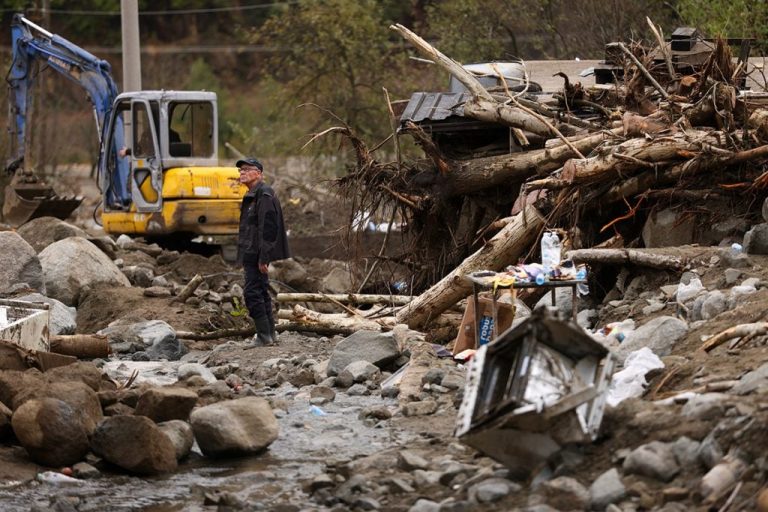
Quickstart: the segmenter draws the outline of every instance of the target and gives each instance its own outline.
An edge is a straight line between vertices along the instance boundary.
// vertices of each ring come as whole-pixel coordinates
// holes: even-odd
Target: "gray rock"
[[[350,291],[353,285],[352,276],[348,268],[334,267],[328,273],[324,274],[321,283],[321,291],[325,293],[335,294],[342,293],[346,293]]]
[[[417,488],[429,487],[439,484],[442,473],[437,471],[433,471],[417,469],[413,471],[414,482]]]
[[[173,471],[177,468],[176,449],[167,435],[160,430],[156,424],[146,417],[121,415],[107,418],[99,424],[90,439],[91,450],[109,462],[133,473],[145,475],[151,475]]]
[[[713,318],[727,310],[728,305],[727,302],[727,296],[717,289],[708,293],[704,296],[704,300],[701,309],[701,318],[705,320]]]
[[[377,510],[381,508],[381,504],[375,499],[371,497],[366,496],[358,498],[354,501],[353,506],[355,510]]]
[[[659,480],[665,482],[669,482],[681,470],[670,445],[657,441],[652,442],[642,445],[632,451],[624,461],[623,466],[624,472],[628,474],[637,474]]]
[[[76,317],[77,313],[76,308],[67,306],[60,301],[50,298],[38,293],[34,293],[16,297],[17,300],[32,302],[43,302],[49,304],[49,329],[51,335],[63,335],[74,334],[77,326],[76,321]]]
[[[695,226],[695,219],[690,215],[670,209],[656,211],[649,216],[642,230],[642,237],[645,247],[651,248],[656,247],[664,247],[686,245],[693,243]]]
[[[463,389],[465,385],[466,381],[465,375],[453,371],[445,374],[445,375],[440,382],[441,386],[450,390]]]
[[[613,468],[601,474],[592,484],[589,489],[590,503],[590,509],[603,511],[609,504],[615,503],[623,499],[628,494],[625,487],[616,468]]]
[[[294,288],[299,289],[304,288],[309,277],[307,270],[299,263],[290,257],[289,259],[272,262],[270,265],[270,278],[278,281],[283,282]],[[243,295],[241,290],[240,296]]]
[[[698,453],[698,459],[706,468],[710,469],[717,465],[722,460],[724,453],[721,447],[711,432],[701,443]]]
[[[520,490],[520,485],[503,478],[491,478],[473,485],[468,490],[468,497],[470,502],[483,504],[484,503],[492,503],[500,500],[511,493]]]
[[[38,253],[54,242],[71,237],[80,237],[85,239],[90,238],[88,234],[80,228],[54,217],[38,217],[27,222],[17,229],[17,233],[33,247]]]
[[[680,467],[693,468],[699,463],[699,454],[701,443],[684,436],[682,436],[675,441],[672,445],[672,450]]]
[[[751,266],[751,261],[748,255],[743,252],[736,252],[728,248],[723,248],[718,251],[718,256],[720,259],[720,265],[736,269],[739,268],[746,268]]]
[[[170,290],[165,287],[151,286],[146,288],[142,292],[144,296],[148,297],[161,298],[166,298],[172,295]]]
[[[386,420],[392,418],[392,413],[387,406],[381,405],[376,406],[372,406],[363,408],[359,414],[359,418],[363,419],[368,418],[372,418],[378,420]]]
[[[157,423],[173,420],[187,420],[198,399],[198,394],[189,389],[180,387],[160,387],[148,389],[140,396],[134,412],[135,415],[148,417]]]
[[[433,400],[423,400],[425,401],[409,402],[402,406],[402,412],[404,416],[421,416],[434,414],[438,408],[438,403]]]
[[[572,477],[562,476],[545,482],[539,487],[538,491],[545,499],[545,503],[556,508],[567,510],[583,510],[587,507],[590,497],[589,491],[582,484]]]
[[[560,287],[554,289],[556,305],[556,308],[560,313],[569,317],[572,313],[573,303],[573,294],[571,288],[567,287]],[[552,303],[552,290],[541,297],[534,307],[534,310],[540,307],[551,307]]]
[[[210,456],[229,455],[238,455],[258,452],[266,448],[278,437],[279,429],[277,421],[267,401],[257,397],[247,397],[213,404],[193,410],[190,418],[195,437],[203,453]]]
[[[761,393],[768,390],[768,363],[765,363],[756,369],[747,373],[741,377],[739,383],[730,390],[731,393],[739,395],[746,395],[757,391]]]
[[[118,320],[97,333],[108,337],[110,344],[116,352],[122,352],[128,350],[135,345],[144,347],[150,356],[160,356],[164,355],[173,356],[178,355],[175,360],[179,359],[183,355],[180,342],[176,339],[176,332],[169,324],[161,320],[141,321],[137,322],[129,320]],[[168,350],[168,354],[163,353]]]
[[[366,385],[362,384],[355,384],[347,389],[347,394],[350,396],[366,396],[370,394],[370,391]]]
[[[90,242],[82,238],[72,237],[55,242],[44,249],[39,255],[48,296],[55,298],[70,306],[76,305],[82,288],[99,284],[124,287],[129,287],[130,283],[111,259]]]
[[[431,368],[423,375],[421,380],[422,384],[428,383],[431,384],[440,384],[445,374],[444,370],[437,368]]]
[[[328,376],[337,376],[352,362],[363,360],[372,363],[380,368],[397,358],[400,353],[392,333],[387,333],[362,330],[356,332],[339,342],[334,349],[328,364]]]
[[[177,461],[184,459],[188,456],[194,443],[194,434],[190,424],[181,420],[172,420],[158,423],[158,427],[171,441],[174,447]]]
[[[312,399],[323,398],[327,402],[334,401],[336,394],[330,387],[322,386],[315,386],[310,392],[310,398]]]
[[[401,450],[398,454],[398,460],[397,464],[400,469],[407,471],[419,470],[424,470],[429,467],[429,463],[421,456],[409,450]]]
[[[184,380],[194,375],[202,378],[206,383],[210,384],[215,383],[217,379],[213,372],[204,366],[198,363],[186,363],[179,366],[177,370],[179,380]]]
[[[154,277],[154,272],[149,268],[142,266],[131,265],[133,266],[124,266],[121,270],[133,286],[145,288],[152,286],[152,281]]]
[[[0,246],[2,250],[0,254],[0,293],[9,293],[13,285],[17,283],[26,283],[35,290],[42,293],[46,293],[42,265],[34,248],[17,233],[12,231],[1,231],[0,236]]]
[[[676,342],[688,333],[688,327],[686,322],[670,316],[661,316],[651,320],[630,333],[622,343],[617,351],[617,356],[622,363],[629,353],[644,347],[650,348],[656,355],[661,356],[669,355]]]
[[[744,273],[740,270],[732,268],[729,268],[724,271],[725,278],[725,282],[726,286],[730,286],[734,285],[743,274]]]
[[[373,381],[379,379],[381,375],[380,369],[376,366],[368,361],[360,360],[351,363],[345,367],[343,371],[339,374],[338,378],[345,382],[360,383],[369,380]]]
[[[385,478],[382,482],[383,485],[387,487],[390,493],[395,494],[405,494],[415,492],[415,490],[408,482],[401,478],[395,477],[391,477],[389,478]]]
[[[707,393],[696,395],[686,402],[682,409],[682,414],[687,418],[694,420],[709,420],[723,416],[727,407],[731,401],[730,395],[722,393]]]
[[[766,198],[763,203],[761,213],[762,211],[762,216],[764,221],[768,222],[768,198]]]
[[[72,466],[73,474],[74,477],[80,479],[93,479],[101,477],[101,472],[95,467],[85,462],[78,462]]]
[[[416,501],[408,510],[408,512],[440,512],[441,508],[439,504],[433,501],[421,498]]]
[[[34,462],[47,466],[58,467],[70,465],[81,460],[89,452],[88,431],[82,420],[82,415],[67,403],[54,398],[42,398],[28,401],[16,409],[12,417],[12,427],[16,437]]]
[[[748,254],[758,254],[763,255],[768,254],[768,223],[761,223],[753,226],[744,236],[743,247],[744,252]]]

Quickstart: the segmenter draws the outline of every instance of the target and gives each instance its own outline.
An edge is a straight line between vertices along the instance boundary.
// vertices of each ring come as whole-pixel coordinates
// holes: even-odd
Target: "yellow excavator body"
[[[135,200],[128,211],[103,211],[102,216],[103,227],[107,233],[143,236],[153,236],[180,233],[223,236],[230,235],[237,235],[240,213],[240,203],[247,188],[238,182],[239,173],[235,167],[178,167],[166,169],[163,173],[162,198],[160,210],[152,212],[138,212]],[[148,178],[137,189],[145,200],[154,202],[157,198],[157,192],[151,187]]]

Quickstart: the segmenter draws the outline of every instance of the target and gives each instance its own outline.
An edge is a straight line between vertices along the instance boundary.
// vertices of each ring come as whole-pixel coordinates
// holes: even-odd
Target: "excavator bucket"
[[[63,220],[69,217],[74,210],[81,204],[83,198],[79,196],[67,197],[59,197],[50,186],[41,181],[31,173],[18,171],[9,185],[6,187],[2,210],[4,222],[12,226],[17,227],[32,219],[45,216],[52,216]]]

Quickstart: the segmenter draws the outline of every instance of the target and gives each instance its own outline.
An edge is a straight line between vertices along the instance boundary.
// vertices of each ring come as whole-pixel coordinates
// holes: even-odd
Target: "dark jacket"
[[[273,261],[289,258],[290,254],[281,206],[272,188],[260,181],[257,186],[247,192],[242,199],[238,238],[238,262],[250,264],[269,263]]]

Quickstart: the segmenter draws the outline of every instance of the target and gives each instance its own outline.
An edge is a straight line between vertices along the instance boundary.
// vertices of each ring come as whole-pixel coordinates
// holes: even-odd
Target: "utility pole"
[[[142,90],[139,30],[138,5],[138,0],[121,0],[122,42],[123,64],[123,92],[134,91]]]

